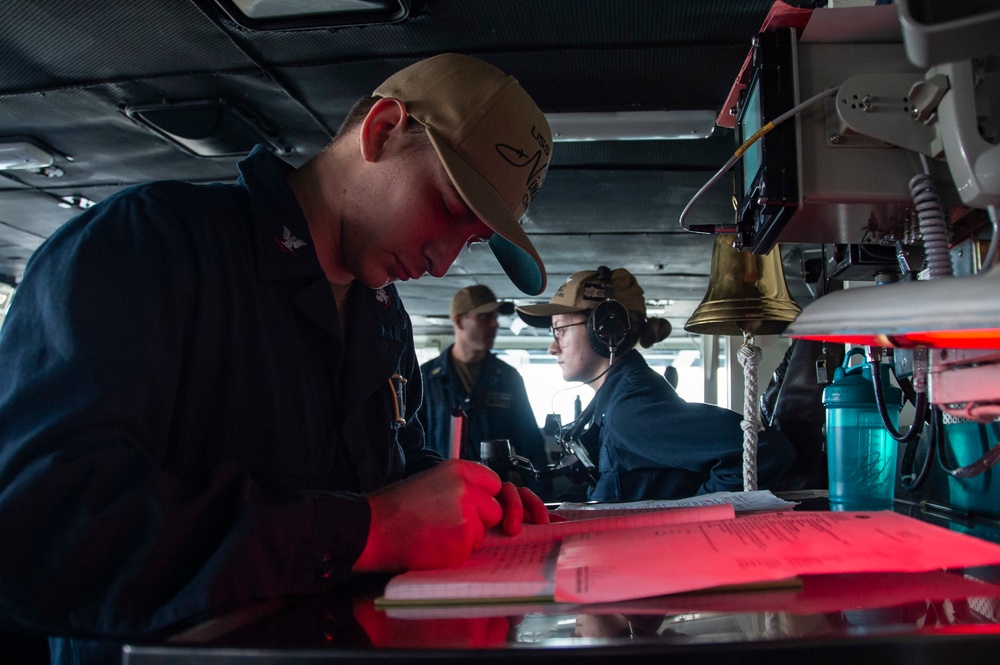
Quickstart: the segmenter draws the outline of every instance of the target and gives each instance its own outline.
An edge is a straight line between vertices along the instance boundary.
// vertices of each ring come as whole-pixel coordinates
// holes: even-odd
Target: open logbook
[[[481,549],[477,551],[462,565],[444,569],[408,572],[394,577],[386,587],[384,597],[377,602],[381,605],[428,602],[436,604],[489,601],[520,602],[554,599],[556,566],[561,543],[574,535],[602,532],[620,532],[639,528],[660,526],[688,521],[702,521],[735,518],[735,511],[730,503],[694,507],[639,510],[606,516],[600,511],[587,513],[585,518],[540,525],[525,524],[519,536],[511,537],[495,530],[487,533]]]
[[[463,565],[445,569],[406,572],[390,580],[377,604],[383,606],[500,602],[550,601],[580,603],[609,602],[669,594],[744,586],[752,589],[793,582],[800,575],[876,572],[917,572],[1000,563],[1000,546],[890,512],[805,512],[785,511],[737,516],[730,503],[689,508],[669,508],[534,526],[528,524],[517,538],[493,533]]]

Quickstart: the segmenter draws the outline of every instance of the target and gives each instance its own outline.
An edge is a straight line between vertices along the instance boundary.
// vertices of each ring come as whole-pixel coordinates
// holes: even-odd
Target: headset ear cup
[[[588,340],[592,349],[602,357],[609,358],[613,352],[617,357],[624,348],[630,328],[630,322],[627,309],[619,302],[615,300],[607,300],[598,304],[591,312],[588,318]]]

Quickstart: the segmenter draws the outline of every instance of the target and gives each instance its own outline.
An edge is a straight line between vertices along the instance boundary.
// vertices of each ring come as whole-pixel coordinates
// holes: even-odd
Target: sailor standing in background
[[[515,369],[495,356],[492,351],[498,328],[498,314],[501,306],[490,289],[482,284],[459,289],[454,297],[449,311],[456,340],[436,358],[422,365],[425,394],[418,416],[426,432],[426,445],[446,458],[451,456],[453,421],[461,427],[459,458],[478,461],[480,457],[479,442],[491,439],[508,439],[517,454],[529,459],[536,470],[547,467],[544,440],[528,400],[523,379]],[[540,493],[543,488],[532,479],[520,478],[521,483]]]

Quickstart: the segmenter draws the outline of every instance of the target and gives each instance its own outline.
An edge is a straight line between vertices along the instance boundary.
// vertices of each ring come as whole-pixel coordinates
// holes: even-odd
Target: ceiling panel
[[[126,117],[123,110],[141,105],[220,99],[248,114],[275,143],[284,159],[296,166],[326,145],[357,97],[370,93],[386,76],[419,58],[450,50],[480,57],[514,75],[545,111],[721,109],[753,36],[771,5],[769,0],[703,0],[699,2],[562,0],[426,0],[414,2],[410,19],[396,25],[270,32],[247,30],[226,19],[213,0],[130,3],[101,0],[70,4],[60,0],[0,1],[0,137],[29,137],[53,149],[58,170],[44,175],[24,171],[0,172],[0,279],[14,284],[23,271],[27,253],[73,214],[57,205],[59,197],[80,195],[96,202],[130,184],[172,178],[201,182],[233,182],[237,158],[199,158],[187,154]],[[703,296],[710,271],[711,237],[685,233],[678,224],[681,209],[735,149],[732,131],[718,128],[710,139],[681,141],[627,141],[556,144],[548,175],[524,225],[550,270],[547,298],[571,272],[604,264],[634,270],[651,298],[676,304],[670,319],[681,322]],[[469,283],[487,283],[504,299],[524,299],[502,274],[487,247],[479,247],[461,256],[446,277],[399,285],[411,312],[419,317],[445,313],[453,291]],[[724,179],[690,211],[691,223],[721,223],[731,218],[731,183]],[[798,270],[800,260],[786,258],[786,271]],[[797,275],[788,274],[795,290],[804,291]]]

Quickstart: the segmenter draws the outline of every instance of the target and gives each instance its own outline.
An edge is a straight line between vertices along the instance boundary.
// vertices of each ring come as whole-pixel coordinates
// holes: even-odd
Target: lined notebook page
[[[582,518],[542,525],[524,524],[520,535],[513,537],[505,534],[497,528],[492,529],[484,535],[483,547],[503,547],[514,543],[558,541],[567,536],[590,532],[599,532],[633,528],[659,526],[689,522],[732,519],[736,516],[732,504],[720,504],[683,508],[644,510],[631,510],[573,511],[575,518],[578,513]],[[560,515],[567,516],[564,511],[560,511]]]
[[[491,599],[551,599],[554,593],[555,568],[559,547],[558,541],[539,542],[514,542],[506,546],[485,548],[476,552],[462,565],[444,569],[408,572],[394,577],[386,586],[383,597],[387,600],[433,600],[448,601]]]
[[[497,532],[487,533],[482,547],[460,566],[435,570],[406,572],[391,579],[377,604],[455,603],[485,600],[552,600],[555,588],[555,569],[562,538],[576,534],[735,518],[735,511],[730,503],[689,508],[648,511],[626,511],[622,514],[607,515],[594,519],[585,519],[541,525],[524,525],[521,534],[513,537]]]

